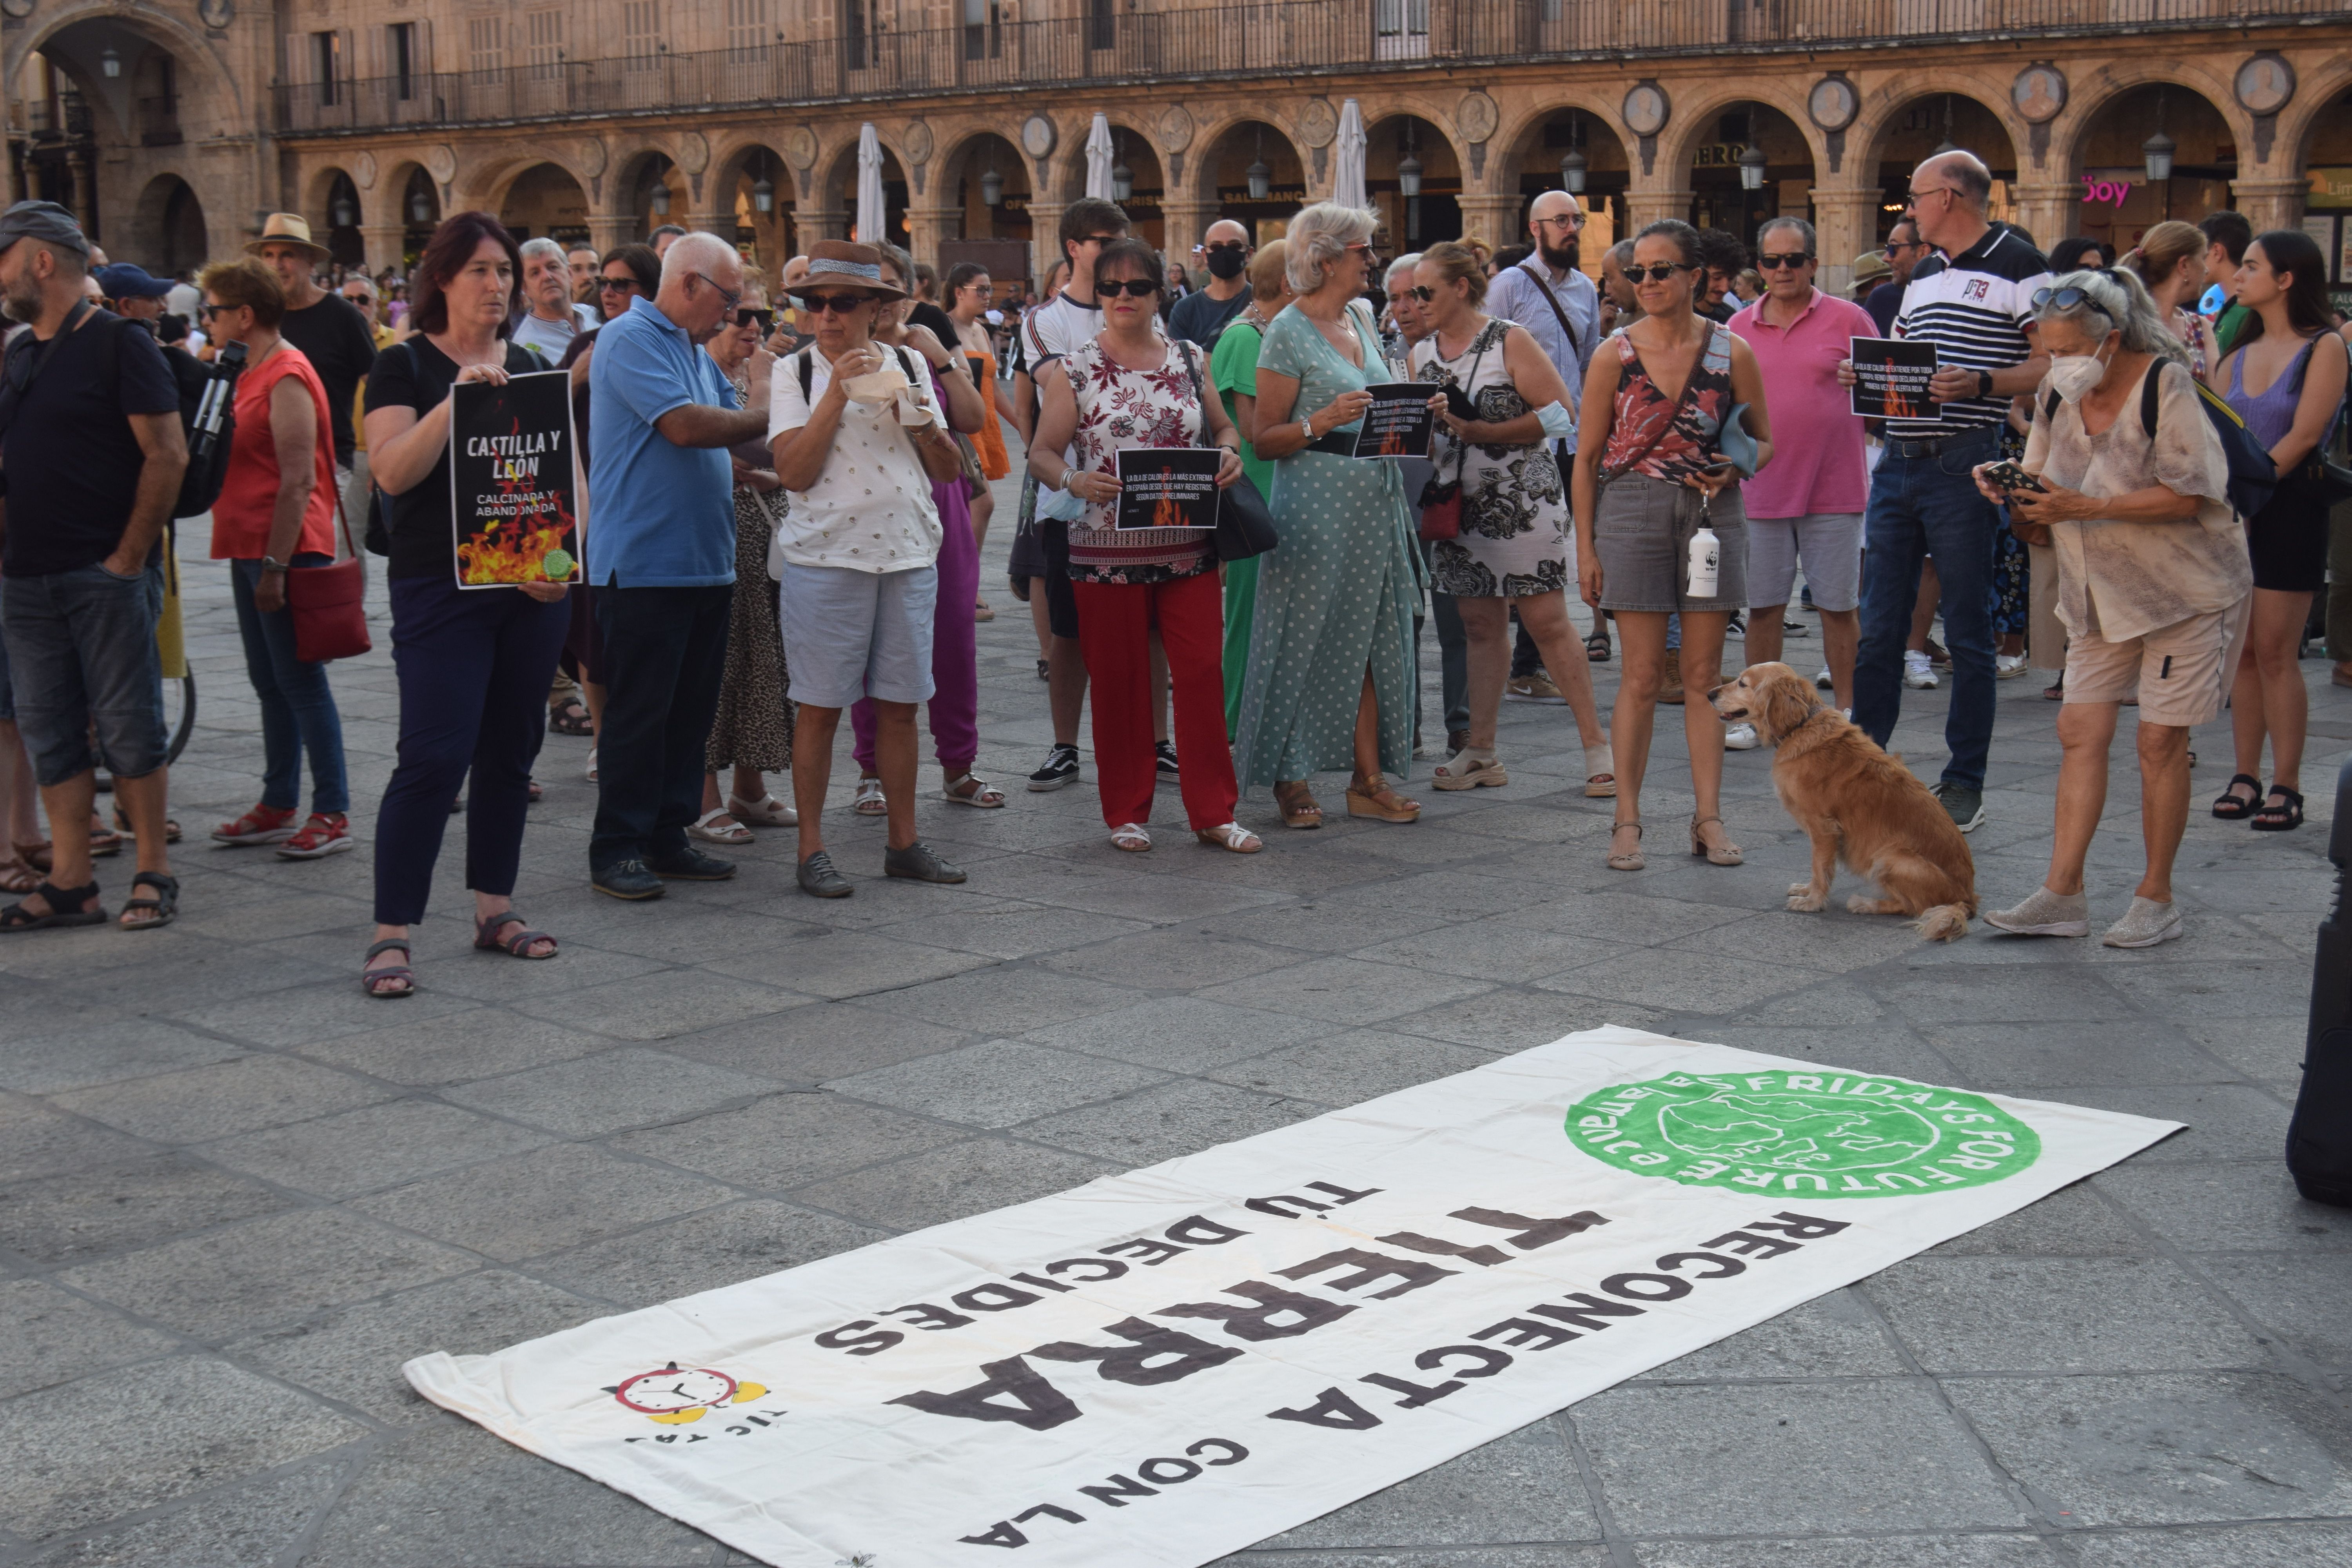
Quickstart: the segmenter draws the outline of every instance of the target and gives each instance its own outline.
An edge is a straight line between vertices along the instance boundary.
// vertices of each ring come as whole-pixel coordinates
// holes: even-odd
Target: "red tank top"
[[[324,387],[307,356],[288,342],[238,379],[234,405],[236,426],[222,491],[213,509],[212,559],[258,559],[267,554],[268,535],[280,484],[280,472],[269,413],[270,395],[278,383],[289,376],[299,378],[310,393],[316,420],[312,492],[307,503],[295,552],[332,553],[335,547],[333,517],[336,500],[332,435]]]

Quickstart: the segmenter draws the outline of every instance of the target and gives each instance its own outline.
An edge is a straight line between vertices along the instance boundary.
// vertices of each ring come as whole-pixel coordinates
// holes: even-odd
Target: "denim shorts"
[[[1595,512],[1594,544],[1602,570],[1601,609],[1641,613],[1726,612],[1745,608],[1748,531],[1738,486],[1727,488],[1703,515],[1719,540],[1717,591],[1712,598],[1697,599],[1686,594],[1688,544],[1702,521],[1701,493],[1693,488],[1634,472],[1615,478],[1603,489]]]
[[[785,563],[781,583],[782,626],[792,700],[819,708],[844,709],[866,697],[895,702],[918,703],[934,696],[932,658],[939,576],[935,567],[879,574],[852,569]]]
[[[52,787],[90,769],[99,759],[119,778],[142,778],[164,765],[167,752],[156,629],[163,601],[163,574],[160,556],[136,576],[121,577],[100,564],[32,577],[12,576],[0,583],[0,632],[6,639],[12,679],[23,681],[15,713],[39,784]],[[93,760],[88,740],[94,726],[100,756]]]

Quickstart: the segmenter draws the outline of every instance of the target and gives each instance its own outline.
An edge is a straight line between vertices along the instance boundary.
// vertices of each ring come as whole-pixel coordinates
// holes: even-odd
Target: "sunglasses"
[[[1888,241],[1883,248],[1883,254],[1892,256],[1897,252],[1916,248],[1926,248],[1924,242],[1903,242]]]
[[[1097,292],[1108,298],[1115,298],[1123,295],[1139,299],[1155,295],[1160,291],[1160,286],[1148,279],[1132,279],[1097,282]]]
[[[208,319],[216,315],[245,307],[210,303],[202,303],[197,308],[196,313],[200,318]]]
[[[1079,243],[1083,245],[1104,246],[1128,237],[1122,234],[1098,234],[1085,237]]]
[[[1211,254],[1224,253],[1240,253],[1245,251],[1248,247],[1244,242],[1229,242],[1212,243],[1201,248]]]
[[[1788,253],[1784,254],[1763,254],[1758,258],[1759,268],[1764,270],[1796,269],[1815,258],[1809,253]]]
[[[1432,302],[1439,294],[1439,289],[1426,286],[1414,286],[1402,291],[1423,303]]]
[[[1663,283],[1670,279],[1675,272],[1699,270],[1696,264],[1670,263],[1655,263],[1645,266],[1635,265],[1625,268],[1624,272],[1629,280],[1637,282],[1646,277],[1650,282]]]
[[[772,310],[744,307],[737,310],[735,319],[739,328],[756,324],[763,333],[772,329],[773,314]]]
[[[604,277],[598,279],[598,287],[601,291],[620,290],[640,290],[645,286],[633,277],[623,278]]]
[[[813,314],[851,314],[858,306],[873,302],[874,296],[859,293],[839,294],[833,295],[809,293],[799,296],[804,308]]]
[[[2042,288],[2036,290],[2030,300],[2032,308],[2039,310],[2053,307],[2062,310],[2070,310],[2085,304],[2104,316],[2109,315],[2106,307],[2087,290],[2075,285],[2058,289]]]

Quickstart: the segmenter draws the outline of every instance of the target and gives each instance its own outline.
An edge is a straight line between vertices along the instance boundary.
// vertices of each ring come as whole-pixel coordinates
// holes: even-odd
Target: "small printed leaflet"
[[[1428,403],[1433,388],[1427,383],[1402,382],[1369,384],[1364,390],[1374,399],[1361,419],[1353,455],[1358,458],[1428,458],[1436,422]]]
[[[1117,476],[1122,487],[1116,511],[1115,527],[1119,530],[1167,529],[1213,530],[1216,525],[1219,500],[1216,479],[1223,453],[1218,447],[1129,448],[1116,453]]]
[[[1932,342],[1899,339],[1852,337],[1851,356],[1857,380],[1852,389],[1852,412],[1867,417],[1934,418],[1937,410],[1929,396],[1928,384],[1937,368],[1937,350]]]
[[[512,376],[502,385],[463,382],[451,391],[451,500],[457,585],[465,589],[540,582],[569,583],[579,574],[572,415],[568,372],[553,371]]]

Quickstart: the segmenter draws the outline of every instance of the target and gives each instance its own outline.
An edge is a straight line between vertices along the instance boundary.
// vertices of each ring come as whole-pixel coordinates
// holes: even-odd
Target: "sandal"
[[[585,781],[593,784],[599,782],[598,760],[598,747],[593,745],[583,771]]]
[[[135,835],[123,809],[119,805],[113,809],[115,830],[125,837],[135,838]],[[167,845],[180,842],[184,835],[184,829],[177,820],[167,817],[164,824],[164,839]]]
[[[878,777],[861,776],[856,784],[851,805],[853,813],[869,817],[886,816],[887,811],[887,803]]]
[[[745,845],[753,842],[754,837],[749,828],[730,819],[727,808],[719,807],[705,812],[685,829],[688,837],[707,842],[733,845]]]
[[[1475,752],[1466,746],[1446,762],[1438,765],[1433,772],[1432,783],[1436,789],[1446,791],[1468,790],[1481,787],[1498,787],[1508,784],[1508,774],[1490,747]]]
[[[768,793],[756,802],[747,802],[730,793],[726,798],[727,811],[746,826],[790,826],[798,825],[798,816],[795,807]]]
[[[1194,830],[1196,838],[1201,843],[1215,846],[1239,854],[1255,854],[1264,848],[1263,839],[1236,822],[1229,822],[1218,827]]]
[[[1597,747],[1584,747],[1584,760],[1587,769],[1584,794],[1587,798],[1614,798],[1618,792],[1612,742],[1604,741]]]
[[[1007,800],[1003,791],[967,769],[946,779],[942,787],[942,795],[949,802],[981,809],[995,809],[1003,807]],[[959,787],[968,783],[972,786],[968,794]]]
[[[1349,816],[1361,816],[1398,824],[1417,822],[1421,812],[1421,804],[1398,795],[1380,773],[1373,773],[1360,784],[1352,781],[1345,793]]]
[[[1645,858],[1640,847],[1640,839],[1643,830],[1643,826],[1639,821],[1613,823],[1612,832],[1612,850],[1607,854],[1606,864],[1612,870],[1630,872],[1643,870],[1645,866]],[[1634,847],[1628,851],[1619,852],[1613,848],[1614,833],[1629,826],[1633,828],[1637,837]]]
[[[103,923],[110,918],[102,907],[88,910],[79,908],[85,902],[98,899],[99,886],[94,880],[80,889],[60,889],[44,879],[31,892],[48,905],[47,911],[30,911],[22,901],[0,909],[0,933],[54,928],[91,926]]]
[[[593,721],[585,704],[576,693],[566,694],[562,703],[550,707],[548,728],[550,733],[580,737],[590,736],[593,732]]]
[[[364,993],[373,998],[394,999],[414,994],[415,990],[414,970],[408,963],[373,968],[363,967],[361,982]],[[369,963],[384,952],[396,950],[405,956],[411,955],[410,942],[404,938],[392,938],[376,942],[366,950],[365,959]],[[399,989],[382,989],[377,983],[383,981],[397,982]]]
[[[127,931],[156,929],[169,924],[176,918],[180,883],[176,878],[164,873],[142,870],[134,874],[131,884],[134,889],[143,886],[155,889],[152,896],[142,895],[126,899],[117,914],[118,922]],[[129,918],[133,912],[153,910],[153,918],[135,921]]]
[[[2273,832],[2291,830],[2303,825],[2305,819],[2303,796],[2299,793],[2274,783],[2268,793],[2272,800],[2283,796],[2286,798],[2284,805],[2265,803],[2261,809],[2253,813],[2249,825],[2255,831]]]
[[[1691,852],[1694,857],[1703,857],[1712,865],[1728,867],[1744,864],[1744,853],[1738,845],[1727,842],[1727,827],[1725,834],[1726,843],[1720,847],[1709,846],[1703,840],[1699,829],[1710,822],[1724,828],[1723,819],[1717,815],[1700,818],[1695,815],[1690,825]]]
[[[1050,664],[1048,659],[1040,657],[1035,662],[1037,679],[1042,681],[1050,680]]]
[[[1133,853],[1148,851],[1151,847],[1151,842],[1147,829],[1141,824],[1129,823],[1110,829],[1110,841],[1114,847],[1123,851]]]
[[[0,860],[0,892],[29,896],[37,889],[43,879],[41,872],[20,859]]]
[[[513,957],[529,960],[543,960],[557,956],[560,950],[554,938],[548,933],[529,928],[520,915],[510,910],[477,921],[474,946],[481,951],[502,951]],[[539,941],[551,943],[549,950],[541,953],[526,951]],[[494,934],[509,924],[525,928],[502,937]]]
[[[976,601],[974,611],[974,621],[979,622],[992,622],[995,617],[995,612],[983,598]]]
[[[1274,795],[1285,826],[1296,830],[1318,829],[1322,823],[1322,807],[1311,797],[1310,785],[1307,781],[1276,782],[1274,787]]]
[[[2212,802],[2211,814],[2214,817],[2228,820],[2240,820],[2252,816],[2260,809],[2263,793],[2261,781],[2252,775],[2238,773],[2230,780],[2223,792]],[[2242,784],[2252,791],[2249,796],[2241,797],[2234,793]]]
[[[1612,657],[1612,640],[1605,631],[1597,630],[1584,640],[1588,659],[1592,662],[1608,662]]]

